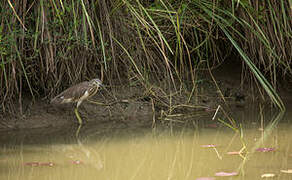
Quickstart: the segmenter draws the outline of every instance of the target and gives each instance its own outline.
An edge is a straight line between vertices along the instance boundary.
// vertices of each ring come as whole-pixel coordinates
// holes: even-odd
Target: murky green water
[[[251,119],[249,126],[243,127],[243,139],[240,138],[240,134],[224,126],[212,127],[206,127],[209,122],[200,127],[176,128],[172,129],[168,128],[115,128],[95,126],[81,128],[79,139],[75,137],[76,126],[64,129],[41,129],[35,130],[2,132],[0,139],[1,144],[0,151],[0,180],[38,180],[42,179],[55,180],[108,179],[106,180],[157,179],[195,180],[200,177],[214,177],[218,179],[261,179],[261,175],[265,173],[273,173],[277,176],[273,179],[292,179],[292,174],[286,174],[279,171],[292,169],[292,130],[291,117],[288,113],[272,131],[264,132],[258,129],[261,127],[260,123],[254,123]],[[217,171],[231,172],[239,172],[238,176],[224,178],[214,176]],[[241,156],[226,154],[230,152],[239,151],[246,144],[248,153]],[[259,152],[254,150],[259,147],[276,148],[269,152]],[[202,147],[202,145],[215,145],[215,148]]]

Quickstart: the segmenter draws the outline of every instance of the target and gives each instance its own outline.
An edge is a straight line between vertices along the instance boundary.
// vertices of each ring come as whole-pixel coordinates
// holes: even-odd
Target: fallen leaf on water
[[[34,166],[39,166],[39,162],[28,162],[24,163],[24,165],[31,166],[36,167]]]
[[[34,167],[39,166],[50,166],[51,167],[55,165],[53,162],[27,162],[23,164],[25,165]]]
[[[201,145],[201,147],[209,148],[213,148],[217,146],[216,145],[210,144],[206,145]]]
[[[265,173],[267,174],[263,174],[262,173],[261,178],[269,178],[277,176],[276,175],[272,173]]]
[[[236,172],[218,172],[214,174],[216,175],[214,176],[235,176],[239,174]]]
[[[72,161],[72,164],[77,164],[75,165],[83,164],[83,162],[79,160],[76,160]]]
[[[215,180],[215,178],[213,177],[199,177],[201,178],[196,178],[196,180]]]
[[[238,151],[234,151],[236,152],[227,152],[228,155],[240,155],[242,153]]]
[[[42,166],[50,166],[51,167],[55,165],[53,162],[40,162],[39,165]]]
[[[256,151],[261,152],[270,152],[275,151],[275,148],[257,148]]]
[[[287,169],[289,170],[279,170],[284,173],[290,173],[288,174],[292,173],[292,169]]]

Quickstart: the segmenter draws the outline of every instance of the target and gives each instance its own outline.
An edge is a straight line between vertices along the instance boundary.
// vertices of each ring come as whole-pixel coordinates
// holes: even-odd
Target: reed
[[[188,97],[184,103],[189,103],[194,95],[198,95],[197,87],[202,78],[199,74],[200,70],[211,69],[222,63],[234,53],[240,58],[244,65],[244,69],[250,80],[260,84],[259,88],[264,90],[274,104],[281,110],[285,109],[283,103],[276,90],[279,79],[292,77],[291,61],[292,57],[291,24],[291,4],[287,1],[281,0],[276,2],[266,1],[230,1],[217,1],[197,0],[165,1],[161,0],[153,1],[128,0],[96,1],[83,0],[75,1],[46,1],[42,0],[38,1],[0,1],[0,58],[0,104],[3,112],[14,111],[22,107],[22,96],[29,96],[33,99],[43,97],[49,98],[61,90],[77,82],[94,77],[100,76],[111,84],[128,82],[129,87],[133,80],[142,87],[144,92],[151,92],[154,104],[167,102],[170,111],[176,106],[173,102],[173,93],[181,94],[186,93]],[[165,78],[168,87],[158,87],[156,82]],[[160,94],[152,89],[159,89]]]

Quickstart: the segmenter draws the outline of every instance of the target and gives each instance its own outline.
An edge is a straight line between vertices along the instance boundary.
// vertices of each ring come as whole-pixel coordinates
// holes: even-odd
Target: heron
[[[103,82],[99,79],[97,78],[89,81],[85,81],[70,87],[52,99],[51,102],[53,104],[59,104],[72,103],[76,103],[76,106],[74,110],[76,116],[80,125],[82,125],[82,119],[81,119],[78,111],[78,107],[80,106],[83,101],[91,97],[96,94],[99,88],[99,87],[103,86],[102,83]]]

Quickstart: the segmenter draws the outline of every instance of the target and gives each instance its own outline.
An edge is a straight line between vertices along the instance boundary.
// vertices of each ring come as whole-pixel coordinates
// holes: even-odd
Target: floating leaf
[[[39,166],[50,166],[51,167],[55,165],[53,162],[27,162],[23,164],[25,165],[34,167]]]
[[[238,151],[234,151],[236,152],[227,152],[228,155],[240,155],[242,153]]]
[[[215,180],[215,178],[213,177],[199,177],[201,178],[196,178],[196,180]]]
[[[24,163],[24,165],[31,166],[36,167],[34,166],[39,166],[39,162],[28,162]]]
[[[292,173],[292,169],[287,169],[289,170],[279,170],[284,173],[290,173],[288,174]]]
[[[275,148],[257,148],[256,151],[261,152],[270,152],[275,151]]]
[[[75,165],[83,164],[83,162],[79,160],[76,160],[72,161],[72,164],[77,164]]]
[[[50,166],[51,167],[55,165],[53,162],[40,162],[39,165],[42,166]]]
[[[271,173],[265,173],[267,174],[263,174],[262,173],[261,178],[271,178],[277,176],[275,174]]]
[[[239,174],[236,172],[218,172],[214,174],[216,175],[214,176],[235,176]]]
[[[217,146],[216,145],[210,144],[206,145],[201,145],[201,147],[209,148],[213,148]]]

